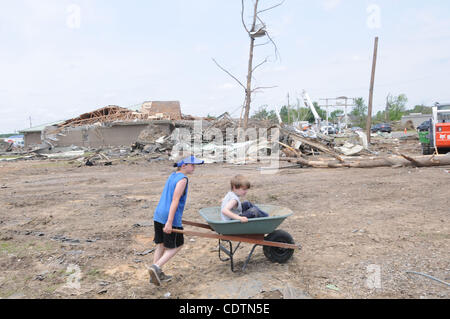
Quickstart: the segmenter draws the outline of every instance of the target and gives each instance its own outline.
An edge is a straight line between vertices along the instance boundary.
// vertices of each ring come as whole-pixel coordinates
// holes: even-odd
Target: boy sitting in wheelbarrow
[[[221,217],[223,221],[236,220],[240,220],[242,224],[248,222],[248,218],[253,218],[268,217],[268,214],[262,211],[251,203],[247,201],[241,203],[241,198],[246,196],[247,193],[251,186],[251,185],[248,179],[241,175],[237,175],[231,179],[231,191],[226,194],[222,201],[221,210]]]

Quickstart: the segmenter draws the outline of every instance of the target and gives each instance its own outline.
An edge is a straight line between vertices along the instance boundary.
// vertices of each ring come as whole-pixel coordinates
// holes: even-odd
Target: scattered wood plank
[[[314,142],[306,138],[305,138],[298,134],[289,131],[284,133],[288,135],[295,140],[307,145],[314,149],[330,155],[334,157],[340,161],[341,162],[345,162],[342,157],[332,150],[324,145],[321,144],[317,142]]]

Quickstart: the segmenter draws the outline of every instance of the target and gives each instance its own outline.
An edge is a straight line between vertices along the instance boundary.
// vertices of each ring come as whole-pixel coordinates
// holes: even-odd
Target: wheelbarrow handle
[[[186,225],[202,228],[210,230],[213,230],[210,225],[201,223],[194,222],[183,220],[182,224],[185,225]]]
[[[294,249],[299,249],[298,245],[279,242],[275,242],[269,241],[264,240],[264,235],[224,235],[213,233],[206,233],[189,231],[183,230],[173,229],[172,232],[177,233],[183,234],[187,236],[201,237],[208,238],[226,240],[230,241],[243,242],[265,246],[269,246],[281,248]]]

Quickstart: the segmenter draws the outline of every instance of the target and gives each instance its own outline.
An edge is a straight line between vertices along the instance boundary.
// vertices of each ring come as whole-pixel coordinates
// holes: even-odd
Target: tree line
[[[432,114],[432,108],[424,105],[415,105],[412,109],[407,109],[408,98],[404,93],[397,96],[389,95],[386,100],[386,105],[384,109],[371,116],[373,124],[388,122],[393,122],[401,120],[402,116],[413,113]],[[311,123],[315,121],[314,117],[310,109],[297,103],[295,107],[284,105],[280,108],[280,116],[283,122],[289,124],[299,121],[307,121]],[[355,105],[347,115],[351,117],[353,126],[358,126],[365,129],[367,120],[368,107],[364,98],[360,97],[355,99]],[[251,119],[268,120],[278,123],[278,118],[275,110],[269,110],[269,105],[263,105],[252,115]],[[338,119],[344,115],[344,110],[336,110],[329,113],[329,122],[338,123]],[[326,111],[319,106],[317,102],[313,103],[320,117],[324,120],[326,119]]]

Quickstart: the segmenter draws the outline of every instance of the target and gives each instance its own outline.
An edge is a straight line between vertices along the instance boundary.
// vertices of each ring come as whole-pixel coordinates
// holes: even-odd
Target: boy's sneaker
[[[161,282],[167,282],[171,281],[173,277],[169,275],[167,275],[163,272],[161,271],[160,275],[159,276]]]
[[[152,265],[152,266],[148,268],[148,270],[150,277],[150,283],[152,283],[158,286],[162,285],[161,284],[161,280],[160,276],[162,272],[160,268],[156,265]]]

